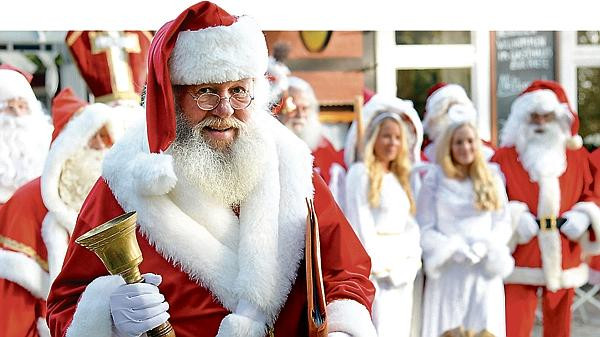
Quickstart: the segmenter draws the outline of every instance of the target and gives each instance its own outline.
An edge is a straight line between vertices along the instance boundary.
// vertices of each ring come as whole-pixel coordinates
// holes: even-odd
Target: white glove
[[[332,333],[328,333],[328,337],[350,337],[352,336],[348,334],[343,332],[330,332]]]
[[[460,263],[466,262],[470,264],[475,264],[477,263],[482,259],[479,257],[471,251],[470,247],[465,245],[465,246],[461,247],[453,254],[452,258],[455,262]]]
[[[488,251],[488,247],[482,242],[476,242],[470,246],[471,252],[480,259],[482,259],[487,255]]]
[[[159,275],[148,273],[142,275],[146,283],[124,284],[119,286],[110,296],[110,308],[113,321],[117,331],[120,336],[131,337],[137,337],[167,321],[170,316],[167,311],[169,306],[164,297],[159,291],[158,286],[163,278]]]
[[[524,244],[530,241],[539,231],[539,227],[536,221],[534,216],[529,212],[523,212],[520,217],[516,230],[519,236],[518,241],[519,244]]]
[[[590,224],[590,220],[588,215],[580,211],[573,210],[563,213],[563,217],[568,220],[561,226],[560,231],[566,235],[569,240],[574,241],[578,240],[588,228]]]

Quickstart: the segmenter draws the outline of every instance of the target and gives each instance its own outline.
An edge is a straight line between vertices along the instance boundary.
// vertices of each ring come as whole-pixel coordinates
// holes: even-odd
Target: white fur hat
[[[26,99],[30,107],[34,107],[37,102],[35,95],[27,79],[22,74],[17,71],[8,69],[0,69],[0,101],[3,101],[19,97]]]
[[[515,145],[520,131],[519,125],[523,123],[527,123],[530,114],[534,112],[541,112],[546,113],[553,112],[556,116],[557,120],[566,127],[565,132],[568,133],[567,144],[568,149],[576,149],[581,148],[583,142],[581,138],[578,134],[579,120],[577,113],[570,108],[566,95],[561,85],[557,82],[545,80],[538,80],[533,82],[512,102],[510,114],[502,130],[501,146],[511,146]]]
[[[199,14],[200,18],[195,18],[195,27],[185,27],[178,33],[177,40],[169,61],[169,65],[172,84],[181,85],[208,83],[220,83],[248,78],[254,78],[266,75],[268,63],[268,54],[264,35],[256,22],[248,16],[237,17],[229,14],[214,4]]]
[[[432,141],[443,132],[446,125],[435,125],[440,116],[449,112],[451,106],[458,104],[462,104],[461,115],[449,115],[449,122],[457,120],[468,120],[475,124],[476,116],[476,111],[465,90],[459,84],[448,84],[442,82],[432,87],[427,98],[423,120],[423,127],[425,132]]]

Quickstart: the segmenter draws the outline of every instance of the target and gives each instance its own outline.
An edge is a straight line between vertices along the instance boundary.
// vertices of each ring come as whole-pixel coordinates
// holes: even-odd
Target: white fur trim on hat
[[[326,308],[328,319],[328,332],[343,332],[352,336],[371,337],[377,336],[374,326],[367,308],[357,301],[345,299],[347,300],[335,300],[328,304]]]
[[[248,78],[255,78],[264,76],[266,72],[268,63],[268,54],[264,34],[253,19],[243,16],[230,26],[222,26],[210,27],[195,31],[181,31],[178,35],[176,43],[169,61],[169,67],[172,85],[187,85],[207,83],[220,83]]]
[[[511,112],[501,132],[501,146],[514,146],[521,130],[520,125],[527,122],[531,113],[536,112],[546,113],[553,112],[556,114],[556,118],[566,127],[565,130],[571,137],[570,126],[574,118],[567,104],[561,103],[554,92],[548,89],[540,89],[520,95],[514,101],[511,106]]]
[[[0,101],[6,100],[19,97],[26,99],[30,106],[30,108],[37,104],[37,100],[33,91],[28,81],[23,75],[16,71],[7,69],[0,69]]]

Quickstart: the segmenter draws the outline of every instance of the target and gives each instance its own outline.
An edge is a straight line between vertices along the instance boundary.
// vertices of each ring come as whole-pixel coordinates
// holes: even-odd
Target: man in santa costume
[[[319,119],[319,104],[313,89],[311,85],[306,81],[298,77],[292,76],[287,78],[287,93],[288,97],[284,103],[282,109],[277,115],[281,122],[306,143],[311,150],[314,158],[314,167],[329,187],[336,200],[339,204],[342,200],[344,179],[346,168],[344,161],[344,157],[343,150],[336,150],[332,143],[324,136],[322,125]]]
[[[53,99],[52,112],[54,128],[51,145],[42,175],[18,189],[0,210],[0,298],[0,307],[4,308],[0,319],[0,335],[13,337],[32,336],[50,336],[45,319],[47,297],[51,283],[60,270],[77,215],[87,194],[100,175],[102,160],[107,150],[122,133],[123,126],[119,111],[100,103],[89,105],[75,97],[71,89],[66,88]]]
[[[30,84],[32,75],[9,65],[3,64],[0,68],[0,205],[4,204],[12,195],[16,189],[41,174],[44,162],[50,143],[52,128],[47,115],[43,112],[41,104],[36,98]]]
[[[201,2],[192,6],[157,31],[150,49],[146,102],[147,124],[128,134],[114,146],[104,162],[102,177],[93,188],[80,213],[73,237],[78,236],[125,212],[137,210],[138,240],[143,257],[140,267],[146,283],[125,285],[121,276],[110,276],[101,262],[93,253],[71,242],[62,271],[53,284],[48,303],[48,323],[54,336],[139,336],[169,319],[178,337],[201,336],[264,336],[268,332],[278,336],[307,336],[307,300],[303,258],[306,211],[305,198],[314,198],[320,227],[322,265],[330,336],[375,336],[369,312],[375,290],[369,280],[370,260],[320,177],[313,173],[310,149],[269,114],[268,108],[269,90],[265,73],[268,59],[264,35],[253,20],[245,16],[232,16],[211,2]]]
[[[435,161],[435,141],[452,122],[466,120],[476,126],[477,112],[473,104],[463,87],[457,84],[449,84],[444,82],[440,82],[431,87],[428,91],[425,108],[423,115],[423,126],[424,132],[427,137],[423,143],[423,160]],[[488,160],[493,155],[494,150],[489,143],[484,141],[482,149],[484,157]]]
[[[589,247],[589,226],[597,236],[599,232],[600,211],[597,206],[598,198],[592,191],[593,180],[587,151],[581,148],[581,137],[577,136],[578,117],[568,104],[563,88],[557,82],[540,80],[534,82],[512,103],[510,115],[502,131],[502,146],[491,159],[500,165],[506,179],[506,187],[511,209],[514,232],[512,242],[515,270],[505,281],[507,337],[525,337],[531,335],[534,322],[538,288],[542,289],[542,308],[545,337],[565,337],[570,335],[571,306],[575,288],[584,284],[588,279],[588,267],[582,260],[582,248]]]

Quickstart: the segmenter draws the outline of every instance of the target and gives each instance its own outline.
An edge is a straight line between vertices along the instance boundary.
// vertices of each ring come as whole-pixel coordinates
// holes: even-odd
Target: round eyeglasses
[[[222,98],[228,101],[233,110],[239,110],[247,108],[253,101],[254,97],[250,96],[247,92],[242,92],[236,93],[228,97],[224,96],[224,97],[214,93],[204,93],[197,95],[189,92],[190,96],[194,99],[198,108],[204,111],[209,111],[215,109],[219,104]]]

